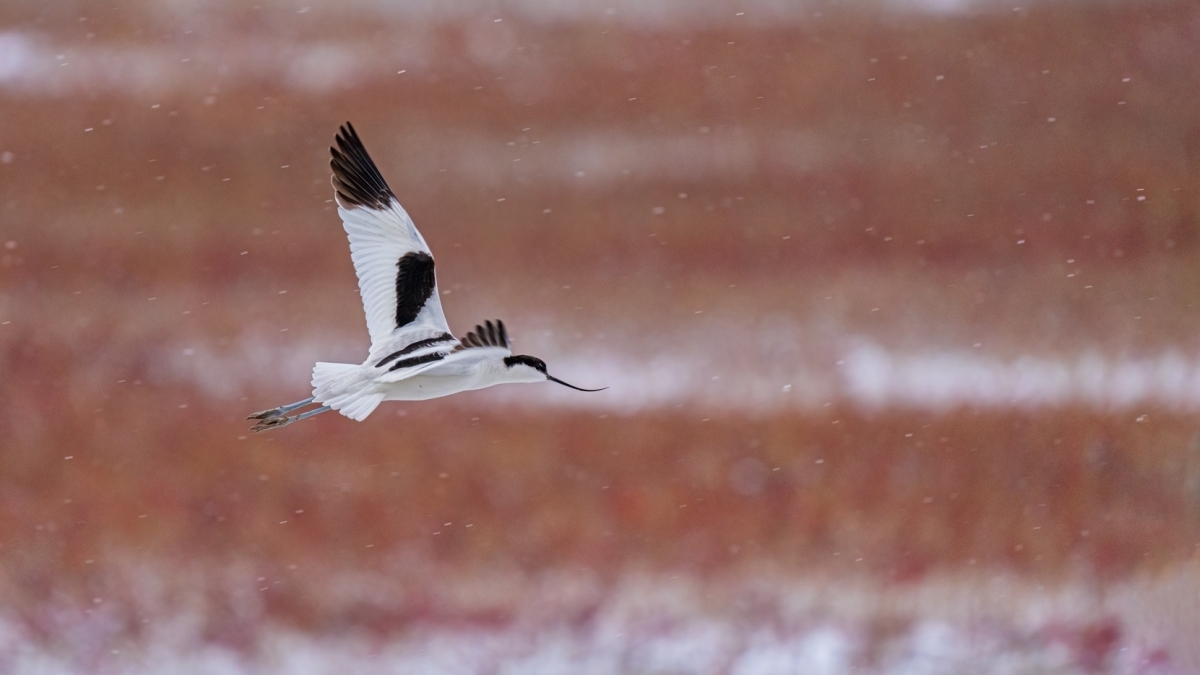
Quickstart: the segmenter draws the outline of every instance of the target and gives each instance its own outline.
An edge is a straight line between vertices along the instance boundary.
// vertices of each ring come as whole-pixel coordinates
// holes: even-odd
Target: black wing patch
[[[456,338],[448,333],[443,333],[437,336],[412,343],[400,350],[385,357],[376,364],[376,368],[381,367],[394,360],[418,350],[441,342],[452,341]]]
[[[389,207],[394,195],[368,154],[351,124],[347,122],[339,131],[335,138],[336,148],[331,147],[333,176],[332,180],[339,202],[349,208],[364,207],[381,210]]]
[[[506,329],[502,321],[498,320],[494,324],[489,319],[483,326],[477,325],[474,331],[469,332],[460,340],[460,344],[453,350],[458,351],[471,348],[490,347],[510,348]]]
[[[389,371],[394,371],[401,368],[405,368],[432,362],[438,361],[444,358],[446,354],[442,352],[436,352],[416,357],[409,358],[400,360],[389,369]]]
[[[396,293],[397,298],[396,327],[400,328],[412,322],[418,315],[434,291],[436,284],[434,260],[427,252],[411,252],[406,254],[397,262]]]

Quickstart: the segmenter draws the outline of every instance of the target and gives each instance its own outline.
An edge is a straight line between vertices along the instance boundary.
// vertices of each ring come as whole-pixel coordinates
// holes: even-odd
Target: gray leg
[[[322,406],[294,417],[297,422],[331,410],[331,407],[327,406]]]
[[[255,413],[245,419],[266,419],[286,415],[287,413],[313,403],[314,397],[310,397],[302,401]]]
[[[299,415],[287,417],[281,416],[274,416],[263,419],[250,429],[257,432],[280,428],[287,426],[293,423],[331,410],[330,406],[322,406],[318,408]]]

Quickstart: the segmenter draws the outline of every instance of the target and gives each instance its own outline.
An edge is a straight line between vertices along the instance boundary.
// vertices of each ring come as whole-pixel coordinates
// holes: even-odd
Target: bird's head
[[[514,355],[505,358],[504,363],[508,371],[509,378],[514,382],[531,382],[551,381],[576,390],[587,392],[601,391],[608,388],[594,389],[586,389],[575,386],[558,379],[548,374],[545,362],[538,358],[527,355]]]

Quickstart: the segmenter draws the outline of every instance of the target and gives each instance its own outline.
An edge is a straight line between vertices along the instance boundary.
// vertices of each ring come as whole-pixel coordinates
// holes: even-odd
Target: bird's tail
[[[365,378],[360,365],[320,362],[314,365],[312,380],[314,400],[325,405],[356,421],[362,421],[383,401],[383,394],[373,392],[369,379]]]

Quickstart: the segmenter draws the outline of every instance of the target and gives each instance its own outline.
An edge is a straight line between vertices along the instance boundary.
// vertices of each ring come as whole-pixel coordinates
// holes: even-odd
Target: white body
[[[454,352],[443,360],[416,367],[406,372],[376,368],[372,359],[360,365],[329,363],[319,363],[313,368],[313,399],[355,420],[363,420],[380,402],[426,400],[507,383],[541,382],[546,380],[545,375],[524,365],[507,366],[503,359],[511,354],[509,350],[487,347]]]

